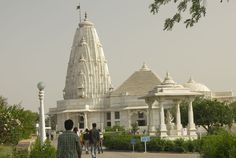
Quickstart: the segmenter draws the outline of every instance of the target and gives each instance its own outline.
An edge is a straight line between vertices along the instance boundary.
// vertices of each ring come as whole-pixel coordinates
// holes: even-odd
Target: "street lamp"
[[[43,82],[39,82],[37,85],[38,89],[39,89],[39,93],[40,107],[40,130],[39,128],[40,135],[40,139],[42,145],[46,139],[45,127],[45,123],[44,108],[44,92],[45,84]]]

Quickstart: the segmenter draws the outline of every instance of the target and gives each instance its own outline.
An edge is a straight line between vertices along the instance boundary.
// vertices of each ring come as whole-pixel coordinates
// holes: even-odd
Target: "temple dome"
[[[206,86],[203,84],[195,82],[190,76],[190,78],[188,82],[183,84],[184,87],[187,88],[191,89],[192,91],[196,91],[203,92],[210,91],[210,89]]]

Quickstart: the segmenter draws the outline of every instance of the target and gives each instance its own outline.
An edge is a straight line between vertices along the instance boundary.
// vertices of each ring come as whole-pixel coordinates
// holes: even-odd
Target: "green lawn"
[[[12,156],[12,150],[13,150],[11,146],[1,145],[0,146],[0,158],[11,158]]]

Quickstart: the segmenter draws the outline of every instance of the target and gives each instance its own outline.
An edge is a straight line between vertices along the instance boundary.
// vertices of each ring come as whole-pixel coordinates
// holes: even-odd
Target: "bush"
[[[107,132],[114,132],[121,131],[125,131],[125,130],[124,126],[116,125],[112,126],[114,127],[106,127],[105,130]]]
[[[203,158],[235,158],[236,156],[236,136],[229,133],[226,133],[224,132],[219,134],[213,135],[209,135],[202,138],[201,143],[201,148],[200,152]]]
[[[200,152],[200,140],[187,140],[189,141],[185,141],[185,147],[186,151],[191,152]]]
[[[46,140],[44,144],[43,143],[42,147],[39,139],[37,139],[31,150],[29,157],[30,158],[56,158],[56,149],[51,145],[49,140]]]
[[[131,145],[130,141],[132,138],[136,139],[135,148],[135,150],[143,151],[143,143],[140,142],[140,140],[139,136],[135,136],[130,134],[118,133],[105,133],[104,136],[104,141],[103,145],[107,147],[108,149],[113,150],[132,150],[132,143]]]
[[[29,156],[29,152],[26,150],[17,151],[16,148],[13,152],[13,158],[28,158]]]
[[[199,151],[199,140],[191,140],[185,141],[182,139],[178,139],[174,141],[169,140],[161,139],[158,137],[151,137],[151,138],[150,142],[147,142],[147,151],[152,151],[159,152],[163,151],[170,152],[176,152],[180,153],[185,152],[194,152]],[[136,139],[135,147],[135,151],[144,151],[144,143],[140,141],[140,136],[128,134],[120,133],[105,133],[104,136],[104,146],[111,150],[132,150],[132,146],[130,142],[132,138]]]

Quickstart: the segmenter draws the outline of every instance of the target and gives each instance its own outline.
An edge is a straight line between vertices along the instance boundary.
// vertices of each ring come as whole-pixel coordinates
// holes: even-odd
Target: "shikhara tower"
[[[81,129],[89,128],[93,122],[97,123],[99,128],[103,128],[104,114],[103,110],[107,104],[107,97],[110,93],[111,88],[111,81],[106,59],[105,58],[102,46],[95,28],[93,23],[88,20],[87,15],[85,15],[84,21],[80,22],[79,26],[76,30],[73,42],[68,65],[66,79],[65,83],[65,87],[63,91],[63,96],[64,100],[57,101],[57,108],[50,108],[49,115],[56,114],[57,118],[57,130],[64,130],[63,124],[66,119],[72,119],[77,127],[78,126]]]
[[[108,69],[107,62],[105,58],[102,46],[93,23],[87,20],[87,15],[85,15],[84,21],[79,24],[79,28],[77,28],[74,38],[68,65],[66,80],[63,96],[65,100],[71,99],[92,98],[98,98],[102,96],[108,92],[111,85],[111,81]]]

